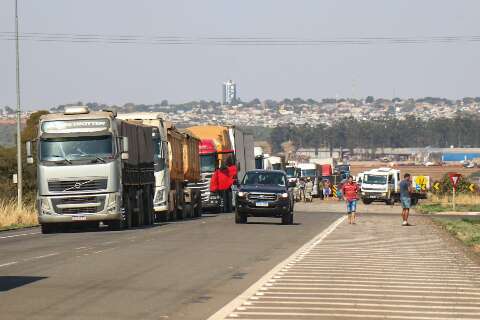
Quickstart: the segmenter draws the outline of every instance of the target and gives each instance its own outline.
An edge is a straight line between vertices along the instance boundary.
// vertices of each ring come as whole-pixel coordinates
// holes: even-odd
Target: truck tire
[[[417,198],[412,198],[411,201],[411,205],[414,206],[418,204],[419,199]]]
[[[153,195],[151,186],[147,186],[146,192],[144,194],[144,206],[145,210],[144,215],[144,225],[148,226],[152,226],[154,221],[153,200]]]
[[[108,222],[109,229],[113,231],[120,231],[124,229],[125,227],[125,222],[122,218],[121,220],[113,220]]]
[[[395,200],[392,198],[390,198],[386,200],[385,203],[387,205],[393,206],[395,204]]]
[[[238,224],[246,224],[248,220],[247,215],[241,213],[236,210],[235,213],[235,223]]]
[[[289,225],[293,224],[293,214],[291,212],[287,212],[282,215],[281,222],[284,225]]]
[[[55,224],[41,224],[41,230],[42,234],[49,234],[54,233],[56,232],[56,228]]]
[[[362,199],[363,204],[367,205],[371,205],[369,204],[373,203],[373,200],[369,199]]]

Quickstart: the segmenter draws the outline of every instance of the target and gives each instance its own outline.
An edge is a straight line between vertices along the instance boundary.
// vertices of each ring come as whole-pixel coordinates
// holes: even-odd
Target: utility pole
[[[15,30],[16,52],[16,83],[17,105],[17,111],[16,109],[17,117],[16,116],[17,124],[17,175],[17,205],[20,210],[23,206],[22,199],[22,165],[21,142],[21,111],[20,88],[20,67],[19,44],[19,39],[18,6],[18,0],[15,0]]]

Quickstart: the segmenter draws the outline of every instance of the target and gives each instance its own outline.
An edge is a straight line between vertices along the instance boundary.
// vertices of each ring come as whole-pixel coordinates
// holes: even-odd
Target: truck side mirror
[[[122,137],[122,146],[121,159],[124,160],[128,160],[129,158],[129,154],[128,137]]]
[[[26,144],[27,163],[28,164],[33,164],[34,162],[34,160],[32,154],[32,145],[31,141],[27,141]]]

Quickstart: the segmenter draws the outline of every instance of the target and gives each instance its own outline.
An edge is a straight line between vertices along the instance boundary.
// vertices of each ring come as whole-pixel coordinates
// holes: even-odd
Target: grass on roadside
[[[37,215],[34,205],[28,204],[19,210],[15,201],[8,201],[2,200],[0,203],[0,230],[20,228],[23,227],[36,225],[38,224]]]
[[[421,204],[416,207],[417,211],[424,213],[442,212],[453,211],[452,204],[452,196],[440,196],[432,195],[427,201]],[[456,197],[456,211],[461,212],[480,212],[480,196],[476,195],[461,194]]]
[[[465,244],[474,248],[476,252],[480,252],[480,220],[476,219],[455,219],[439,218],[433,220],[438,224],[450,233],[459,239]]]

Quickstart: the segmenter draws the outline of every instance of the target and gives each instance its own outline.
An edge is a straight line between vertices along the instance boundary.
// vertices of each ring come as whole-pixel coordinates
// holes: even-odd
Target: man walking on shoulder
[[[402,206],[402,217],[403,221],[402,226],[409,226],[408,220],[409,216],[409,212],[411,205],[411,194],[412,190],[411,181],[411,176],[408,172],[404,175],[404,179],[400,182],[400,198]]]
[[[343,185],[342,190],[343,197],[346,202],[347,206],[348,222],[350,224],[355,224],[356,216],[356,203],[358,199],[358,190],[359,192],[358,186],[353,180],[353,176],[349,176],[347,182]]]

